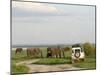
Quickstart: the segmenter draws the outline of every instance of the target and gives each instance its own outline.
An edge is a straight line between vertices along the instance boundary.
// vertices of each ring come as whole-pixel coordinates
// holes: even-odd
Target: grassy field
[[[32,59],[34,58],[28,58],[26,55],[26,51],[24,51],[20,54],[15,54],[15,50],[12,50],[12,57],[11,55],[12,62],[11,60],[12,64],[11,66],[12,68],[12,74],[15,75],[17,74],[15,73],[27,73],[29,69],[29,68],[24,65],[17,65],[15,64],[21,61]]]
[[[96,69],[96,59],[94,58],[89,57],[85,58],[85,61],[84,62],[80,62],[72,64],[73,66],[82,68],[91,69]]]
[[[22,72],[27,73],[28,69],[29,68],[24,65],[22,65],[16,66],[15,64],[22,61],[27,60],[35,59],[39,58],[41,59],[37,62],[33,64],[44,64],[48,65],[59,64],[64,64],[70,62],[71,57],[70,59],[71,52],[69,51],[70,52],[65,52],[65,57],[67,58],[60,58],[62,59],[57,58],[59,59],[55,58],[46,58],[46,54],[47,50],[46,52],[46,47],[41,47],[43,48],[39,48],[41,49],[43,54],[43,58],[40,58],[41,55],[40,55],[37,57],[27,57],[27,54],[25,48],[22,53],[16,54],[15,53],[15,49],[12,50],[12,57],[11,55],[12,63],[12,73],[20,73],[20,72],[24,73]]]
[[[41,49],[43,54],[43,58],[40,58],[40,54],[39,56],[36,57],[38,58],[34,57],[27,57],[26,50],[23,50],[23,52],[19,54],[15,54],[15,50],[12,50],[12,57],[11,55],[12,63],[12,73],[18,73],[16,72],[23,73],[28,73],[26,72],[30,69],[24,65],[20,65],[16,66],[15,64],[18,62],[26,60],[36,59],[39,58],[40,60],[32,64],[40,64],[49,65],[64,64],[69,64],[75,66],[73,67],[77,67],[89,69],[95,69],[96,67],[96,62],[95,55],[90,56],[86,57],[84,62],[81,62],[72,64],[71,61],[71,51],[69,51],[65,52],[65,58],[46,58],[46,47],[41,47],[43,48],[39,48]]]

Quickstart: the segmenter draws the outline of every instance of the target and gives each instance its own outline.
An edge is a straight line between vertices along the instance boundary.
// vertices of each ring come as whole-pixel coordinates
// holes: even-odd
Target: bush
[[[89,43],[84,43],[83,46],[84,52],[85,50],[85,54],[86,56],[90,56],[93,55],[91,56],[95,55],[95,46],[93,44]]]
[[[70,47],[66,47],[65,46],[64,51],[70,51],[72,49]]]

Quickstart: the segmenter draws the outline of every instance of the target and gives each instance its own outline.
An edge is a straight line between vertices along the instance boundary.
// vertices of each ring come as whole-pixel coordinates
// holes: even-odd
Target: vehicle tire
[[[80,56],[80,53],[78,52],[73,55],[77,58],[81,57]]]
[[[83,59],[80,60],[83,61],[84,61],[84,57]]]

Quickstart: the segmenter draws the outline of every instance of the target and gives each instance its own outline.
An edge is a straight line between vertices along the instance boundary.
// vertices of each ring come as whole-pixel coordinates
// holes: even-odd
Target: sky
[[[81,43],[90,42],[95,43],[95,7],[93,6],[88,6],[72,5],[56,4],[40,3],[22,2],[20,2],[12,1],[12,45],[38,45],[55,44],[64,44]]]

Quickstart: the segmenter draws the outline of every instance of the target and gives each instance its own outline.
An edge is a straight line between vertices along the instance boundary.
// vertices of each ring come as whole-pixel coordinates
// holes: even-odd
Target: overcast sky
[[[52,44],[57,44],[74,43],[79,43],[90,42],[95,43],[95,7],[93,6],[86,6],[70,5],[56,4],[38,3],[21,2],[17,2],[13,1],[12,4],[12,44],[15,45],[19,44],[24,45],[29,45]]]

